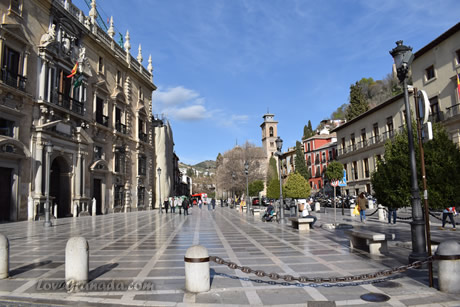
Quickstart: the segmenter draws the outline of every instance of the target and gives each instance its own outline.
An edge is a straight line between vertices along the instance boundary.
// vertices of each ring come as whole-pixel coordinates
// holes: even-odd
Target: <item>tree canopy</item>
[[[280,195],[280,183],[278,179],[273,179],[268,183],[267,190],[267,197],[271,199],[278,199]]]
[[[359,82],[354,83],[356,84],[350,86],[350,94],[349,99],[350,103],[346,111],[346,119],[349,121],[369,110],[369,105],[365,96],[363,93],[361,85]]]
[[[301,175],[302,177],[308,181],[310,177],[309,174],[306,164],[304,153],[302,146],[302,145],[298,140],[296,143],[296,148],[295,155],[296,153],[295,160],[295,171]]]
[[[311,121],[309,120],[307,125],[304,126],[304,130],[302,139],[306,139],[314,135],[315,134],[312,127]]]
[[[460,189],[458,189],[458,182],[460,182],[460,152],[454,143],[450,140],[446,131],[440,124],[433,125],[433,139],[424,145],[426,172],[428,191],[428,201],[430,207],[440,209],[460,203]],[[390,141],[385,144],[385,151],[384,160],[378,162],[377,171],[372,174],[372,183],[376,198],[382,205],[398,208],[411,205],[410,169],[407,130],[402,133],[397,135]],[[420,156],[418,142],[414,139],[418,170],[418,181],[422,196],[422,182],[420,166]]]
[[[332,161],[332,162],[328,164],[326,171],[325,176],[329,181],[333,181],[340,180],[343,176],[343,166],[340,162],[336,161]]]
[[[259,194],[259,192],[263,191],[264,187],[264,182],[261,180],[256,180],[254,181],[253,181],[248,184],[249,196],[258,196]]]
[[[288,177],[283,189],[283,193],[285,197],[298,199],[299,198],[305,198],[309,197],[311,192],[311,188],[307,181],[304,177],[297,173],[291,173]]]

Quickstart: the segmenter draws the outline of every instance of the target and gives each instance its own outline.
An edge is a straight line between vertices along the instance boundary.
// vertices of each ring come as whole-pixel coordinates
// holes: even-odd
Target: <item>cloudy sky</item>
[[[182,162],[193,164],[209,159],[214,160],[217,155],[247,141],[260,146],[262,117],[268,110],[279,121],[278,133],[284,141],[285,148],[293,146],[301,138],[304,126],[310,119],[314,127],[342,104],[347,103],[350,85],[364,77],[382,79],[390,72],[393,60],[389,53],[398,39],[418,50],[460,21],[460,6],[458,0],[347,0],[313,1],[299,0],[97,0],[97,6],[104,20],[113,15],[116,30],[124,35],[129,30],[133,56],[137,56],[138,45],[142,44],[143,64],[147,67],[147,58],[151,55],[154,68],[154,83],[159,89],[153,93],[153,114],[165,114],[172,125],[176,152]],[[89,10],[83,0],[73,0],[75,4],[87,14]]]

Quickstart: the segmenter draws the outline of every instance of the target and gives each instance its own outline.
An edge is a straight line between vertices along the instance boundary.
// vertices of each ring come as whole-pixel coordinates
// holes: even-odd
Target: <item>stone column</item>
[[[75,192],[77,199],[79,199],[81,195],[81,153],[79,152],[78,151],[77,156],[75,178]]]
[[[36,175],[35,176],[35,196],[38,197],[42,196],[42,187],[43,167],[43,145],[41,139],[40,139],[36,141],[35,158]]]
[[[86,197],[85,181],[86,159],[85,157],[82,153],[81,158],[81,168],[83,171],[81,176],[82,194],[83,197]]]
[[[45,92],[46,76],[47,66],[47,62],[45,59],[41,59],[41,67],[39,79],[39,98],[40,100],[44,100],[45,98]]]

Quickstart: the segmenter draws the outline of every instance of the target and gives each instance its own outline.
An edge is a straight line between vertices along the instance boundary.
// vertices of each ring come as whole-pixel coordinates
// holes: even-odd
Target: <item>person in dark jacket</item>
[[[212,198],[211,203],[213,211],[215,211],[216,201],[214,198]]]
[[[187,197],[185,197],[182,203],[182,207],[184,210],[184,215],[188,215],[188,212],[189,202]]]
[[[167,199],[165,199],[164,204],[165,212],[168,213],[169,207],[169,200]]]

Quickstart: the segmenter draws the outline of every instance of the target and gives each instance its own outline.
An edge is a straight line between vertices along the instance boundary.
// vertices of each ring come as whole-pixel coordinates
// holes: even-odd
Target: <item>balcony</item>
[[[63,93],[59,92],[52,92],[51,95],[51,103],[59,106],[63,108],[78,114],[82,116],[84,116],[86,109],[85,111],[84,103],[80,102],[79,101],[68,96]]]
[[[109,119],[109,117],[104,115],[97,115],[96,118],[96,122],[106,127],[108,127]]]
[[[446,111],[445,115],[446,119],[459,115],[460,115],[460,104],[457,104],[447,108]]]
[[[428,120],[433,123],[435,123],[440,122],[444,120],[444,113],[441,111],[440,111],[436,113],[431,113],[429,116]]]
[[[27,78],[23,76],[18,74],[14,74],[8,71],[7,70],[5,66],[1,71],[2,72],[1,79],[4,83],[8,85],[18,89],[22,91],[25,91],[26,82]]]
[[[119,122],[117,122],[115,126],[117,132],[124,134],[128,133],[127,132],[127,130],[126,125],[123,124]]]
[[[144,142],[148,142],[148,135],[146,133],[140,132],[139,133],[139,140]]]

